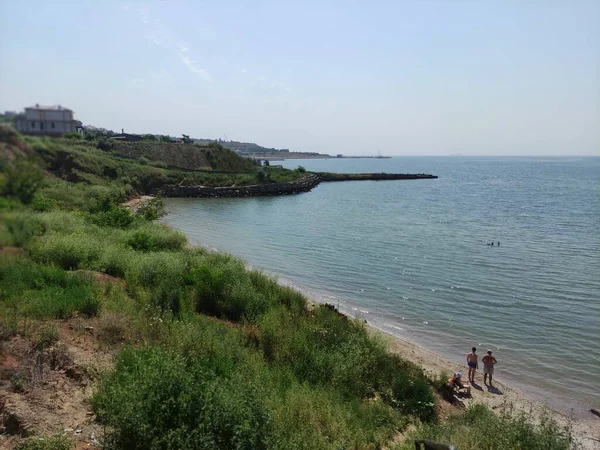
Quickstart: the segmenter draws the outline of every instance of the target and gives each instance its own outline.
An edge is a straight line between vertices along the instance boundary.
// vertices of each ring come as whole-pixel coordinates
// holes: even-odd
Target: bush
[[[220,363],[218,357],[184,357],[176,352],[154,348],[140,350],[126,349],[120,355],[116,363],[115,372],[102,382],[98,391],[92,398],[92,403],[99,419],[110,428],[106,439],[108,447],[118,449],[139,449],[158,448],[181,449],[199,449],[264,448],[270,420],[260,388],[243,377],[230,378],[227,373],[218,374]]]
[[[83,135],[81,133],[75,132],[71,132],[67,133],[64,133],[62,136],[63,138],[77,140],[81,140],[83,139]]]
[[[67,438],[58,434],[50,437],[35,437],[27,439],[25,442],[17,446],[15,450],[71,450],[73,447],[73,443]]]
[[[153,225],[139,228],[132,232],[125,243],[134,250],[146,252],[151,251],[159,251],[163,250],[172,251],[181,250],[187,241],[185,236],[181,233],[172,230],[163,225]]]
[[[53,234],[39,238],[29,246],[29,252],[32,258],[44,264],[55,264],[67,270],[78,269],[89,269],[95,267],[100,259],[103,252],[103,248],[102,243],[87,234],[83,231],[73,234],[66,235],[60,234]]]
[[[6,177],[3,190],[3,194],[17,198],[23,203],[28,204],[33,200],[35,192],[39,189],[43,181],[43,172],[32,162],[23,158],[18,158],[8,163],[4,168],[5,177]]]
[[[3,217],[4,224],[6,225],[7,237],[7,244],[9,244],[21,247],[28,243],[34,236],[42,235],[45,231],[45,227],[39,220],[38,216],[27,212],[21,212],[23,213],[9,214],[5,214]]]
[[[164,204],[162,197],[160,193],[148,201],[142,203],[135,213],[145,218],[146,220],[151,221],[156,220],[166,215]]]
[[[483,405],[472,405],[464,415],[452,416],[446,423],[425,425],[407,439],[405,444],[396,448],[410,450],[414,449],[413,439],[425,439],[454,444],[458,449],[465,450],[487,449],[492,450],[515,449],[542,450],[548,449],[559,450],[569,450],[573,442],[570,427],[560,427],[549,414],[543,414],[539,424],[535,425],[530,415],[523,412],[516,413],[510,405],[504,405],[498,414]]]
[[[429,389],[428,384],[421,370],[396,356],[388,354],[383,344],[368,336],[362,324],[338,316],[336,312],[323,307],[317,307],[312,315],[306,313],[293,315],[285,309],[273,309],[258,322],[258,345],[266,359],[275,364],[289,367],[298,379],[309,383],[314,386],[330,386],[350,398],[370,398],[379,397],[386,403],[406,414],[414,415],[424,420],[431,420],[435,418],[434,399]]]
[[[105,151],[109,151],[113,149],[115,144],[114,145],[114,140],[111,138],[103,137],[99,139],[97,144],[96,147],[101,150]]]
[[[103,227],[128,228],[135,222],[136,217],[128,208],[114,205],[107,209],[108,210],[98,212],[89,216],[89,220],[90,222]]]
[[[0,308],[14,308],[25,316],[42,319],[47,318],[65,319],[71,317],[76,311],[88,316],[93,316],[98,313],[100,306],[99,296],[95,285],[88,279],[79,274],[74,274],[55,267],[40,265],[26,259],[17,259],[10,261],[0,260]]]

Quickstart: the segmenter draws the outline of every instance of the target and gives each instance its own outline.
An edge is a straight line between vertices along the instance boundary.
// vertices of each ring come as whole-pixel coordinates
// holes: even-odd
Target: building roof
[[[35,104],[37,105],[27,107],[24,109],[43,110],[55,110],[68,111],[73,112],[73,111],[60,105],[46,105],[48,106],[43,105]]]

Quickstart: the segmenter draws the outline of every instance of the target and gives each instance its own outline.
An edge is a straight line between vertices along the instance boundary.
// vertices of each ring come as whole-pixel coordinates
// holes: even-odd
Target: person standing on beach
[[[484,365],[483,369],[484,375],[484,384],[487,385],[487,378],[489,374],[489,386],[492,387],[492,377],[494,370],[494,366],[497,362],[495,358],[492,355],[492,351],[488,350],[486,355],[481,359]]]
[[[468,377],[471,384],[475,382],[474,378],[475,376],[476,370],[478,367],[478,357],[476,353],[476,347],[472,347],[472,352],[470,352],[467,356],[467,364],[469,368],[468,373]]]

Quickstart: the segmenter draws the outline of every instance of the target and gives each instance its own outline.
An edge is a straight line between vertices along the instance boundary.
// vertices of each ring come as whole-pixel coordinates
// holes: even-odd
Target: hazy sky
[[[31,104],[60,104],[71,108],[83,123],[136,133],[145,132],[250,141],[270,147],[349,154],[424,154],[600,155],[600,1],[562,0],[468,1],[464,0],[367,2],[287,1],[258,2],[200,1],[139,2],[83,1],[64,2],[0,0],[0,110],[19,110]]]

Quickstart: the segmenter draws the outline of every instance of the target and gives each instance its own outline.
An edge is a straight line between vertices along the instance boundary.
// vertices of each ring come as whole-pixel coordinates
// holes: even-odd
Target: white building
[[[15,117],[15,126],[17,130],[24,134],[40,135],[59,136],[65,133],[78,131],[78,122],[73,119],[73,111],[60,105],[54,106],[41,106],[37,104],[34,106],[26,107],[24,113],[20,114]]]

